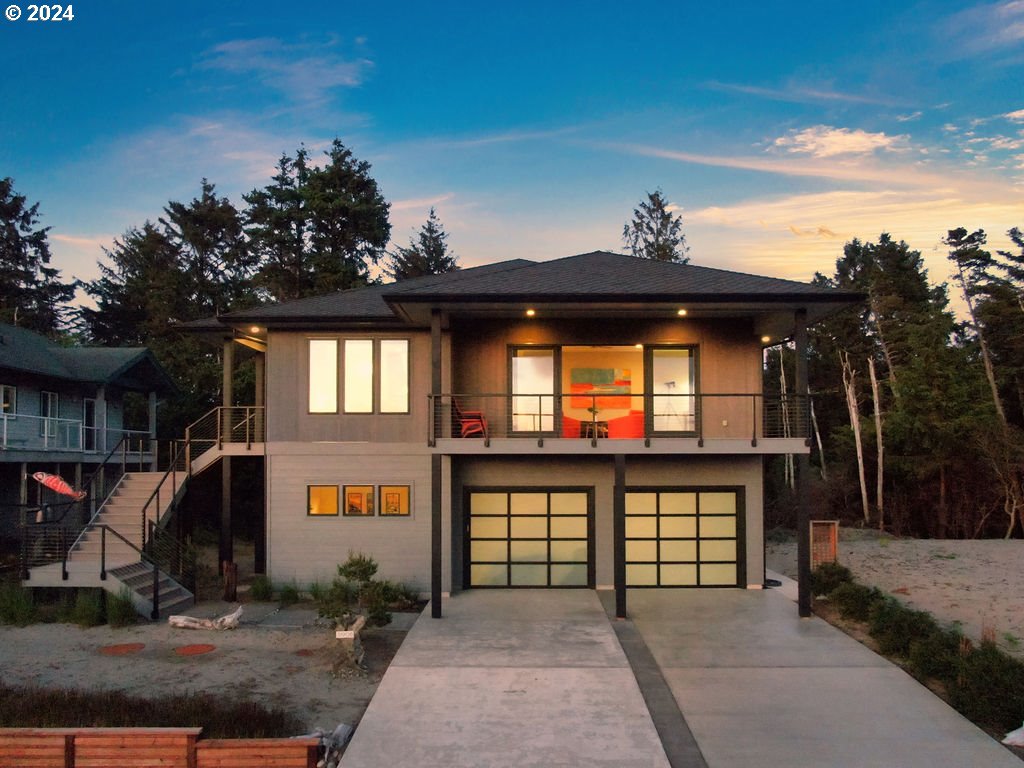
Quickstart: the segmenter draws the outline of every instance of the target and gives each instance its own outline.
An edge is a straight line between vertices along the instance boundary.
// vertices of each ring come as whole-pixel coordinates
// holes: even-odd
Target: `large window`
[[[17,391],[14,386],[6,385],[0,385],[0,412],[5,417],[14,417],[17,411],[16,402],[16,395]]]
[[[512,402],[512,430],[530,432],[551,432],[554,428],[554,400],[556,379],[555,372],[555,350],[551,348],[513,348],[511,366]]]
[[[338,342],[334,339],[309,339],[309,413],[338,413]]]
[[[343,411],[348,414],[370,414],[376,412],[384,414],[404,414],[409,412],[409,341],[405,339],[346,339],[343,345],[342,385]],[[339,339],[309,339],[309,413],[338,414],[339,386]]]
[[[696,371],[694,349],[681,347],[663,348],[650,348],[650,382],[652,425],[653,431],[672,432],[692,432],[696,430]]]

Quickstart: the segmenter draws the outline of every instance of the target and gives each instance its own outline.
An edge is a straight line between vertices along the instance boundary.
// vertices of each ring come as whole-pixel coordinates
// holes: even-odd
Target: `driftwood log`
[[[168,622],[170,626],[178,628],[195,629],[228,630],[237,628],[244,607],[240,605],[234,612],[214,619],[201,619],[183,615],[173,615],[169,617]]]

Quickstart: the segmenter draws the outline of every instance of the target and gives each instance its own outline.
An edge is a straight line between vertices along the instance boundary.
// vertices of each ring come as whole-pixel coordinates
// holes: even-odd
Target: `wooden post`
[[[231,473],[231,457],[222,455],[221,460],[222,485],[221,490],[221,508],[219,538],[219,559],[221,563],[233,561],[232,514]],[[234,357],[233,339],[229,337],[224,339],[223,352],[222,395],[222,405],[226,409],[233,405],[233,379]],[[225,422],[230,423],[230,417],[225,410],[220,416],[218,430],[224,430]]]

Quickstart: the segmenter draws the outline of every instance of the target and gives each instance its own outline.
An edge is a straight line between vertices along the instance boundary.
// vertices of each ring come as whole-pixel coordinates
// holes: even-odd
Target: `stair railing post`
[[[218,450],[222,450],[223,446],[223,425],[222,423],[225,416],[223,412],[224,408],[217,408],[217,444]]]
[[[152,603],[151,620],[157,620],[160,618],[159,607],[159,570],[155,557],[153,563],[153,590]]]
[[[67,558],[66,535],[66,529],[62,525],[59,529],[58,545],[61,551],[61,557],[62,567],[61,571],[62,575],[62,580],[67,581],[69,577],[67,569]]]
[[[27,510],[23,506],[20,511],[21,545],[21,555],[20,572],[21,580],[28,580],[30,575],[29,573],[28,560],[29,547],[28,540],[29,531],[27,523]]]
[[[101,561],[100,580],[105,581],[107,576],[106,565],[106,525],[100,527],[101,537]]]

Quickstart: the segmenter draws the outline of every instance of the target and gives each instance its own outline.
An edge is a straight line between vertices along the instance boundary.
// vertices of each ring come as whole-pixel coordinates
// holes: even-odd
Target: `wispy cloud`
[[[895,119],[899,122],[907,122],[917,120],[924,114],[920,111],[915,111],[909,114],[897,115]]]
[[[845,92],[828,87],[792,83],[780,88],[776,88],[745,84],[710,81],[704,84],[707,89],[744,94],[776,101],[795,103],[845,102],[849,103],[891,106],[901,106],[902,102],[883,96]]]
[[[941,21],[939,25],[939,34],[955,44],[945,49],[951,58],[995,52],[1020,44],[1024,39],[1024,0],[1004,0],[1000,2],[978,5],[956,13]]]
[[[494,145],[536,141],[567,136],[579,132],[579,126],[567,126],[559,128],[544,130],[514,130],[472,137],[447,137],[428,140],[431,145],[440,148],[453,149],[483,147]]]
[[[1019,109],[1002,115],[1003,117],[1015,122],[1024,122],[1024,109]]]
[[[346,58],[338,51],[339,43],[336,39],[320,42],[286,43],[278,38],[256,38],[227,41],[214,46],[198,65],[201,69],[214,70],[254,77],[261,83],[280,92],[288,99],[300,102],[318,102],[324,100],[330,92],[340,88],[352,88],[361,85],[373,63],[365,58]]]
[[[906,150],[908,137],[904,135],[890,136],[883,133],[870,133],[860,129],[854,130],[823,125],[817,125],[806,129],[790,131],[787,135],[775,139],[772,145],[791,153],[808,154],[817,158],[826,158],[844,155],[859,155],[870,154],[878,150]]]
[[[454,198],[454,193],[447,193],[429,197],[391,201],[391,211],[397,211],[426,209],[448,201]]]
[[[804,157],[735,156],[710,155],[635,144],[604,144],[606,148],[632,154],[682,162],[799,177],[826,178],[840,181],[883,182],[893,186],[907,186],[930,185],[940,188],[950,185],[948,176],[932,173],[918,166],[905,163],[897,172],[890,166],[879,164],[858,155],[852,159]]]

